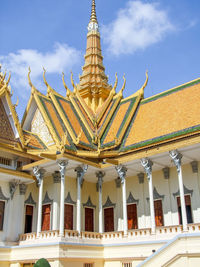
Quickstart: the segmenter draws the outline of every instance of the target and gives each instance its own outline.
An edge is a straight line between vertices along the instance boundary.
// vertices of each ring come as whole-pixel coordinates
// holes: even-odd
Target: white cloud
[[[80,62],[80,52],[74,48],[69,46],[66,44],[55,43],[53,50],[45,53],[40,52],[37,50],[27,49],[23,49],[19,50],[15,53],[10,53],[6,56],[0,56],[0,62],[2,63],[2,67],[7,70],[11,72],[11,84],[13,88],[22,89],[30,89],[28,84],[27,75],[29,65],[31,68],[31,78],[34,85],[41,87],[41,79],[43,71],[43,67],[47,69],[48,74],[52,74],[57,73],[61,74],[64,70],[65,73],[71,70],[74,65]]]
[[[115,20],[108,25],[103,27],[103,34],[104,40],[108,47],[109,52],[115,55],[124,54],[131,54],[140,49],[144,49],[149,46],[160,41],[165,35],[167,33],[175,29],[169,19],[166,11],[161,9],[157,3],[144,3],[141,1],[129,1],[124,9],[120,9]]]

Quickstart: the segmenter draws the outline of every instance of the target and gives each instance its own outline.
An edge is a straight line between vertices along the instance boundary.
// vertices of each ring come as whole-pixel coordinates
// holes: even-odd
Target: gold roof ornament
[[[71,83],[73,87],[75,95],[77,92],[77,88],[74,83],[73,76],[73,72],[71,70]]]
[[[90,22],[94,22],[98,23],[96,13],[96,7],[95,0],[92,0],[92,8],[91,13]]]
[[[64,77],[65,76],[63,71],[62,76],[62,81],[64,86],[66,90],[66,96],[68,99],[71,93],[70,89],[68,87],[65,82]]]
[[[48,83],[46,79],[45,73],[46,75],[46,70],[43,66],[43,78],[44,82],[47,87],[47,94],[48,96],[53,89],[52,88]]]
[[[106,100],[109,96],[112,89],[112,86],[108,84],[108,78],[105,72],[105,68],[103,64],[103,58],[101,48],[101,42],[100,38],[99,27],[96,14],[96,7],[95,0],[92,0],[92,4],[90,20],[88,25],[87,44],[85,58],[85,63],[82,69],[83,69],[82,73],[79,78],[80,82],[77,88],[81,97],[85,100],[86,103],[95,114],[100,106],[101,107]]]
[[[124,73],[123,78],[124,82],[122,87],[118,94],[118,95],[121,99],[123,96],[123,92],[125,88],[126,82],[125,75]]]
[[[28,72],[28,82],[31,88],[31,92],[33,95],[34,91],[38,91],[37,90],[34,85],[33,85],[31,80],[30,77],[31,69],[29,65]]]

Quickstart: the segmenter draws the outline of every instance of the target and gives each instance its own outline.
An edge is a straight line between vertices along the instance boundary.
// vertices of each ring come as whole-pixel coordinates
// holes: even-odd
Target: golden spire
[[[82,75],[80,75],[80,82],[77,88],[81,97],[83,97],[89,107],[95,112],[105,101],[109,97],[112,87],[108,83],[108,78],[105,72],[105,68],[103,64],[103,58],[101,48],[101,43],[98,23],[97,21],[95,0],[92,0],[92,4],[91,15],[90,20],[88,25],[87,42],[85,58],[85,63],[82,69],[83,69]]]
[[[93,22],[98,23],[96,13],[96,7],[95,0],[92,0],[92,8],[91,13],[90,22]]]

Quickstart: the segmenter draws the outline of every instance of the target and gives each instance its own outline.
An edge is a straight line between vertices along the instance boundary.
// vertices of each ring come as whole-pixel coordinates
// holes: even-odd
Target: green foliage
[[[50,267],[50,265],[46,259],[42,258],[38,260],[34,265],[34,267]]]

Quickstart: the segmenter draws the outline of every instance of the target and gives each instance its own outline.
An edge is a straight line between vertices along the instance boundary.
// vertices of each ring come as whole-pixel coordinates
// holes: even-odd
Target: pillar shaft
[[[151,174],[148,180],[149,190],[150,207],[151,221],[151,225],[152,233],[155,233],[155,216],[154,205],[153,190],[152,175],[153,174]]]
[[[34,167],[33,170],[33,172],[37,180],[37,181],[39,188],[38,205],[38,212],[37,229],[37,236],[39,236],[40,231],[41,233],[42,216],[42,203],[43,187],[43,178],[45,171],[44,169],[39,169],[38,167]]]
[[[152,234],[155,234],[156,225],[155,222],[155,217],[154,204],[153,191],[152,174],[152,167],[153,163],[150,159],[146,158],[142,158],[144,159],[141,159],[141,163],[146,173],[148,181],[149,193],[150,212],[151,222],[151,230]]]
[[[82,167],[80,166],[75,169],[75,170],[77,173],[77,208],[76,225],[76,229],[80,235],[81,229],[81,188],[83,181],[84,174],[85,174],[88,168],[87,164]]]
[[[39,234],[41,231],[42,215],[42,203],[43,187],[43,179],[42,179],[40,184],[39,186],[39,190],[38,205],[38,213],[37,228],[37,236],[39,236]]]
[[[122,195],[123,211],[123,225],[124,235],[127,235],[128,228],[127,217],[127,211],[126,194],[126,174],[127,170],[125,166],[119,165],[115,167],[117,168],[116,169],[121,181],[122,187]]]
[[[179,189],[180,193],[181,211],[182,218],[183,230],[185,231],[189,230],[187,228],[187,221],[186,208],[185,203],[184,190],[182,174],[181,161],[182,155],[176,150],[174,150],[169,152],[172,159],[177,169],[178,175]]]
[[[78,232],[79,234],[81,230],[81,185],[80,178],[78,178],[77,181],[77,209],[76,224],[76,229]]]
[[[123,209],[123,224],[124,234],[127,235],[128,226],[127,223],[127,210],[126,195],[126,181],[124,178],[124,182],[122,184],[122,193]]]
[[[104,172],[100,171],[96,173],[97,179],[98,177],[97,187],[99,199],[99,233],[102,233],[103,231],[103,214],[102,199],[102,190],[103,178],[105,174]]]
[[[65,177],[66,167],[68,163],[63,161],[59,163],[58,164],[60,169],[61,181],[60,198],[60,221],[59,230],[60,236],[63,236],[64,234],[64,204],[65,188]]]

